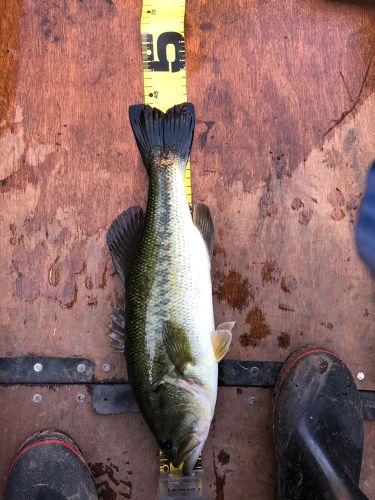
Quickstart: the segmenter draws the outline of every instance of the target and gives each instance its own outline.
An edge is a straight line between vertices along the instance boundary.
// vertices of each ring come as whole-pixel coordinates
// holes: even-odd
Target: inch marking
[[[185,55],[184,27],[185,7],[185,1],[165,0],[149,0],[143,3],[141,19],[141,44],[143,63],[145,103],[157,107],[163,111],[165,111],[174,105],[187,101]],[[190,161],[188,161],[185,176],[185,187],[188,203],[192,204],[191,182]]]

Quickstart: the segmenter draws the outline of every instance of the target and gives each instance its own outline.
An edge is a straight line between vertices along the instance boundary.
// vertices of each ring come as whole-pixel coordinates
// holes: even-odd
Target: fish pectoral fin
[[[125,278],[131,262],[138,249],[139,243],[143,234],[144,222],[144,215],[141,207],[137,206],[133,206],[121,213],[112,223],[107,233],[106,239],[112,258],[114,266],[124,286],[125,284]]]
[[[225,356],[229,349],[230,344],[232,340],[232,335],[231,331],[235,323],[236,322],[228,322],[222,324],[218,326],[217,330],[212,333],[212,343],[216,359],[218,362]]]
[[[209,208],[205,204],[201,203],[193,203],[193,211],[192,213],[193,221],[197,228],[199,229],[206,244],[209,255],[211,260],[213,254],[215,239],[214,228]]]
[[[195,364],[186,330],[183,326],[171,321],[165,321],[163,329],[163,339],[166,350],[172,363],[180,374],[183,374],[188,364]]]
[[[112,313],[110,317],[111,321],[109,325],[109,336],[112,340],[113,345],[114,349],[118,352],[124,352],[125,350],[124,346],[125,342],[125,299],[118,302],[116,309]]]

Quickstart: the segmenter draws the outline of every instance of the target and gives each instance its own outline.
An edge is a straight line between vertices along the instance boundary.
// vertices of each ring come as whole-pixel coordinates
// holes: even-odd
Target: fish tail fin
[[[166,166],[170,165],[170,160],[175,161],[176,157],[185,166],[187,162],[191,147],[193,138],[195,122],[195,117],[194,106],[190,103],[185,103],[174,106],[164,113],[156,108],[153,108],[147,105],[133,105],[129,107],[129,116],[134,135],[144,163],[147,170],[156,162],[163,165],[163,159]]]

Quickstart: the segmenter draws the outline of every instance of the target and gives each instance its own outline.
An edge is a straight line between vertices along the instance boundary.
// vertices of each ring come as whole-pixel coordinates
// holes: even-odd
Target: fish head
[[[210,388],[206,388],[198,382],[189,378],[178,378],[166,377],[165,383],[170,385],[175,391],[176,397],[172,399],[168,409],[165,413],[165,426],[163,426],[164,435],[159,441],[160,447],[166,456],[175,467],[180,466],[183,462],[183,472],[187,475],[191,474],[202,450],[208,435],[216,401],[216,394],[211,394]],[[176,393],[176,387],[179,389]]]

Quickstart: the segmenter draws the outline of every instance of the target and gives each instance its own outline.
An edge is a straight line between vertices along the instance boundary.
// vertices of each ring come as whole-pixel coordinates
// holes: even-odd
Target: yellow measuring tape
[[[145,103],[164,111],[173,106],[187,101],[185,58],[184,31],[185,0],[145,0],[142,7],[141,26],[144,82]],[[191,177],[190,162],[188,162],[185,174],[185,185],[188,202],[192,203]]]
[[[144,85],[145,103],[164,111],[173,106],[187,101],[184,34],[185,0],[145,0],[142,6],[141,27]],[[181,472],[182,466],[175,468],[160,450],[160,472]],[[185,186],[188,203],[192,205],[191,170],[188,160],[185,176]],[[202,470],[202,460],[200,456],[194,470]]]

